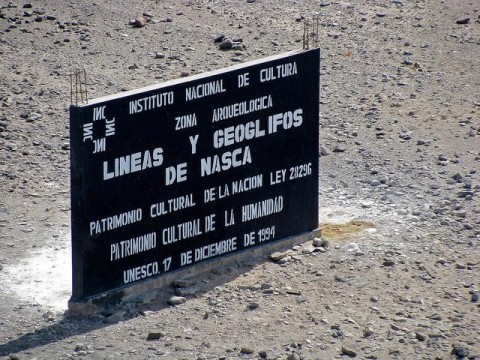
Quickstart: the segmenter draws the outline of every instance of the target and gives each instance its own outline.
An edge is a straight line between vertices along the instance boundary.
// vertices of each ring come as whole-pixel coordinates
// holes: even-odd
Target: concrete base
[[[133,298],[137,297],[142,294],[154,290],[162,291],[161,290],[171,286],[172,282],[185,279],[191,277],[208,272],[214,269],[220,269],[228,267],[233,264],[247,261],[251,263],[261,263],[268,259],[268,256],[274,252],[285,251],[296,245],[304,243],[316,237],[320,236],[320,228],[313,231],[304,233],[261,246],[256,247],[218,259],[214,259],[210,260],[151,279],[134,284],[127,287],[101,294],[92,298],[85,299],[84,301],[75,301],[71,299],[68,303],[68,316],[83,317],[90,316],[97,313],[107,306],[112,306]]]

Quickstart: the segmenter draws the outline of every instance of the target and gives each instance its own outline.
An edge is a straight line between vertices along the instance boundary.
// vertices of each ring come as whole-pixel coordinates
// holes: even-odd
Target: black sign
[[[83,299],[149,279],[197,263],[214,259],[315,229],[318,225],[319,73],[319,49],[307,51],[297,51],[206,74],[94,100],[85,105],[70,107],[73,276],[73,299]]]

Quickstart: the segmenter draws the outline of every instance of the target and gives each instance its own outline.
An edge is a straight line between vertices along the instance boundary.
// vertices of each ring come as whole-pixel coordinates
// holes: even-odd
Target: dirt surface
[[[195,1],[107,1],[95,2],[54,0],[25,2],[0,1],[0,356],[12,359],[155,359],[275,359],[480,359],[480,309],[478,301],[480,257],[480,4],[475,1],[394,0],[348,1],[201,0]],[[187,300],[176,306],[166,304],[175,291],[154,292],[86,319],[72,319],[63,315],[70,295],[70,228],[68,107],[70,103],[70,71],[84,67],[88,76],[88,97],[94,98],[301,48],[304,22],[315,14],[320,16],[319,44],[321,49],[320,143],[320,222],[325,230],[324,238],[292,248],[277,262],[266,260],[240,264],[199,276],[191,286],[176,291]],[[214,40],[220,33],[243,42],[236,50],[220,50]],[[134,28],[129,21],[145,15],[147,25]]]

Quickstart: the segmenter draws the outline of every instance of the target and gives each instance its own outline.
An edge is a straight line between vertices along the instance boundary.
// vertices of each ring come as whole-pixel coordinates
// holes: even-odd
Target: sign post
[[[209,73],[93,100],[83,105],[72,105],[70,109],[73,278],[73,299],[82,300],[163,275],[176,270],[282,240],[287,237],[316,229],[318,225],[319,77],[319,49],[296,51]]]

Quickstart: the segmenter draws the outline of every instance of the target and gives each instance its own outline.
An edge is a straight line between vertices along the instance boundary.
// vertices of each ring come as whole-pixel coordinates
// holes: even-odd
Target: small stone
[[[323,238],[314,238],[312,242],[312,245],[315,247],[328,247],[329,245],[329,243],[327,239]]]
[[[471,302],[477,303],[478,301],[479,303],[479,293],[477,292],[473,292],[471,296]]]
[[[422,342],[426,340],[426,335],[422,334],[423,333],[416,332],[415,335],[416,339]]]
[[[134,27],[141,28],[145,26],[146,26],[147,22],[145,18],[143,17],[139,17],[135,19],[133,25]]]
[[[270,255],[270,259],[275,262],[277,262],[287,257],[288,255],[288,253],[284,252],[274,252],[274,253]]]
[[[158,59],[163,59],[167,56],[165,54],[158,52],[156,53],[155,54],[155,58]]]
[[[176,287],[174,291],[176,296],[184,297],[190,295],[194,295],[200,291],[200,287],[196,285],[191,285],[193,286],[183,287]]]
[[[392,259],[385,259],[383,262],[383,266],[390,267],[390,266],[394,266],[395,264],[394,260]]]
[[[363,337],[368,337],[374,334],[374,331],[370,328],[368,327],[364,329],[363,332]]]
[[[380,185],[382,183],[378,180],[375,179],[371,181],[370,184],[371,186],[375,187]]]
[[[456,263],[456,268],[459,269],[465,269],[466,267],[466,265],[462,263]]]
[[[181,296],[173,296],[168,300],[168,304],[173,305],[178,305],[183,304],[186,300],[186,298]]]
[[[259,351],[258,354],[260,358],[268,358],[268,354],[267,351]]]
[[[253,354],[255,352],[252,348],[246,347],[242,347],[240,351],[242,355],[243,354]]]
[[[33,122],[38,120],[42,118],[42,115],[37,113],[32,113],[28,115],[27,122]]]
[[[112,315],[104,319],[104,322],[109,324],[113,324],[118,322],[124,320],[124,316],[126,312],[122,310],[118,311]]]
[[[356,357],[357,355],[357,353],[355,351],[344,346],[342,346],[341,353],[342,355],[346,355],[350,357]]]
[[[451,354],[456,356],[461,359],[466,358],[469,356],[469,350],[465,348],[462,344],[458,343],[454,343],[456,344],[452,344],[453,350],[452,348]]]
[[[165,334],[161,332],[150,332],[147,336],[146,340],[150,340],[149,341],[153,340],[157,340],[164,336],[165,336]]]
[[[320,146],[320,154],[321,156],[325,156],[329,155],[329,153],[325,147],[324,146]]]
[[[16,354],[10,354],[9,357],[10,360],[20,360],[20,357]]]
[[[220,35],[214,38],[214,42],[216,43],[220,43],[224,40],[226,36],[223,34]]]
[[[31,3],[27,3],[23,5],[23,8],[33,8],[33,5]]]
[[[347,145],[342,143],[343,144],[338,144],[334,147],[333,152],[337,153],[341,153],[346,151],[347,149]]]
[[[293,352],[293,353],[287,356],[287,360],[301,360],[301,358],[297,353]]]
[[[462,17],[458,18],[457,17],[456,23],[459,24],[463,25],[464,24],[468,24],[470,22],[471,18],[467,16]]]
[[[74,349],[75,352],[84,351],[85,351],[89,348],[87,346],[81,343],[78,344],[77,343]]]
[[[360,251],[359,245],[357,243],[353,242],[345,246],[346,251],[353,253],[357,253],[355,252]]]
[[[252,302],[248,304],[247,307],[250,310],[254,310],[258,308],[259,306],[259,304],[255,302]]]
[[[233,45],[233,41],[231,39],[227,38],[226,38],[220,43],[219,48],[222,50],[228,50],[232,49]]]
[[[463,178],[461,174],[459,173],[457,173],[452,176],[452,178],[453,180],[458,183],[462,183],[463,182]]]

